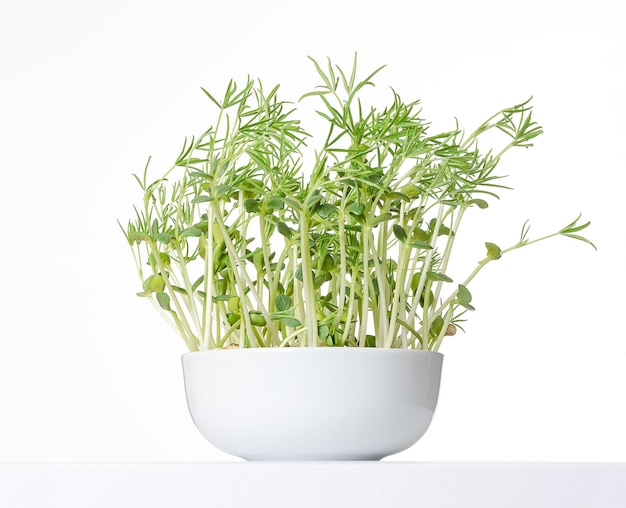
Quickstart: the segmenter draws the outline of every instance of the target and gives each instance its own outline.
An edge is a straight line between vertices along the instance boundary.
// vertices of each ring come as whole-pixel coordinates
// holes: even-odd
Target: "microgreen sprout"
[[[361,95],[382,68],[358,80],[356,58],[349,74],[329,61],[325,68],[311,59],[322,83],[300,100],[319,100],[319,115],[327,124],[327,131],[306,172],[303,157],[313,140],[297,120],[295,106],[278,98],[278,86],[268,90],[260,82],[249,79],[242,88],[231,80],[221,98],[202,90],[217,110],[216,122],[204,132],[186,141],[174,164],[156,180],[149,180],[148,164],[141,176],[134,175],[143,193],[143,201],[135,209],[136,217],[122,228],[133,253],[143,290],[137,294],[150,300],[192,351],[231,347],[335,346],[409,348],[437,351],[445,337],[454,334],[468,311],[474,310],[469,284],[485,266],[512,251],[558,235],[593,243],[578,234],[589,225],[578,218],[555,233],[531,240],[528,224],[524,224],[519,242],[505,249],[486,241],[486,255],[466,278],[454,282],[447,272],[461,223],[468,208],[484,209],[504,186],[495,170],[504,154],[514,147],[529,147],[542,130],[532,118],[530,100],[496,113],[469,135],[459,128],[433,134],[420,116],[419,101],[405,102],[392,89],[390,102],[384,109],[364,105]],[[504,141],[500,149],[479,150],[478,140],[488,131],[500,133]]]

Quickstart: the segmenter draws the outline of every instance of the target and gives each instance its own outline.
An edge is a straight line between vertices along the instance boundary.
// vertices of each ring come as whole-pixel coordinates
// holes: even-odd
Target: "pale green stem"
[[[450,305],[446,314],[443,325],[438,337],[431,350],[437,352],[443,340],[447,334],[447,330],[453,315],[454,306]]]
[[[207,209],[208,232],[207,235],[207,244],[205,248],[204,281],[205,303],[203,307],[203,322],[204,330],[203,349],[210,349],[215,346],[213,335],[213,313],[214,309],[213,298],[213,283],[214,263],[213,240],[213,211],[210,205]]]
[[[182,318],[182,321],[173,314],[172,315],[177,327],[191,352],[198,349],[198,340],[194,335],[190,328],[185,316],[183,309],[173,288],[171,282],[160,255],[160,251],[154,242],[149,242],[148,247],[151,252],[153,257],[169,291],[170,300],[174,305]],[[150,224],[150,212],[149,207],[150,195],[144,193],[144,208],[145,218],[148,227]],[[165,178],[176,166],[173,166],[158,182],[162,182]],[[151,189],[155,189],[158,184],[150,185]],[[178,216],[176,222],[176,228],[178,231]]]
[[[467,286],[474,278],[492,259],[488,257],[486,257],[478,263],[478,265],[464,281],[461,285]],[[458,292],[458,287],[440,306],[432,315],[433,319],[440,315],[446,307],[454,301],[457,296]]]
[[[354,308],[355,296],[356,280],[358,276],[358,266],[354,265],[351,276],[351,286],[346,315],[343,334],[342,333],[341,343],[345,344],[349,336],[350,330],[352,326]]]
[[[259,213],[259,220],[261,240],[261,245],[263,256],[265,270],[267,277],[268,287],[271,288],[273,287],[274,274],[271,269],[270,254],[268,241],[267,234],[267,225],[263,213]],[[270,297],[268,301],[268,308],[271,310],[273,303],[270,298],[273,294],[270,289]],[[263,286],[261,283],[261,287]]]
[[[499,111],[483,122],[483,124],[473,132],[471,134],[461,145],[461,148],[464,149],[467,147],[477,138],[483,133],[492,128],[497,124],[490,124],[491,121],[502,114],[502,111]]]
[[[229,338],[235,331],[240,329],[241,327],[241,320],[239,320],[239,321],[232,325],[230,327],[224,334],[220,339],[219,347],[223,347],[223,346]]]
[[[378,322],[376,328],[376,346],[381,347],[387,335],[388,329],[388,324],[387,309],[389,308],[389,304],[387,296],[387,281],[384,269],[381,265],[375,248],[375,241],[372,233],[370,229],[371,242],[369,242],[377,280],[379,293],[378,300]]]
[[[434,254],[436,245],[439,227],[443,216],[444,205],[440,203],[433,235],[431,242],[432,248],[427,253],[423,265],[423,269],[421,274],[414,301],[407,321],[412,322],[417,312],[420,297],[425,287],[427,279],[427,272],[431,265],[432,258]],[[423,326],[422,334],[423,340],[427,341],[427,334],[428,330]],[[428,309],[425,304],[424,315],[428,322]],[[423,344],[423,346],[427,346],[427,344]]]
[[[347,262],[346,254],[345,231],[344,224],[345,218],[344,214],[340,211],[338,217],[338,229],[340,258],[340,274],[338,282],[339,286],[338,306],[343,306],[345,302],[346,274]],[[333,328],[337,328],[342,316],[342,312],[339,311],[333,323]],[[345,208],[345,204],[346,194],[344,189],[340,210]]]
[[[385,338],[384,347],[392,347],[393,343],[398,332],[397,322],[400,315],[404,317],[406,313],[405,306],[405,295],[410,289],[410,280],[408,281],[406,291],[398,290],[399,287],[402,288],[402,281],[407,279],[407,270],[410,259],[410,251],[406,248],[403,243],[398,242],[398,258],[396,270],[396,290],[393,296],[389,327]],[[398,224],[403,224],[405,216],[405,202],[401,202]],[[406,333],[402,332],[403,345],[406,341]]]
[[[193,352],[199,348],[198,339],[193,333],[187,321],[183,308],[175,291],[172,286],[168,273],[161,259],[160,252],[156,245],[151,242],[149,245],[158,268],[163,278],[169,293],[170,300],[174,305],[177,311],[183,319],[177,320],[177,325],[180,323],[179,327],[182,327],[186,334],[183,338]]]
[[[193,345],[188,339],[187,334],[184,328],[174,319],[172,314],[165,311],[159,304],[156,300],[153,295],[150,295],[149,300],[151,303],[161,315],[172,329],[183,338],[184,341],[190,351],[193,351]]]
[[[298,246],[294,243],[289,253],[290,261],[290,266],[289,266],[293,283],[293,293],[292,291],[294,310],[294,315],[301,323],[305,324],[305,316],[304,303],[302,297],[302,291],[301,282],[294,276],[297,269],[298,250]],[[306,346],[306,328],[302,327],[297,332],[302,333],[302,337],[300,337],[300,346],[302,347]],[[286,274],[290,271],[288,270]]]
[[[391,347],[395,339],[397,332],[397,322],[400,312],[404,315],[405,296],[407,292],[403,289],[401,281],[407,277],[407,270],[410,256],[406,253],[410,251],[401,243],[399,249],[398,265],[396,272],[396,290],[393,297],[389,328],[385,340],[384,347]],[[410,291],[410,280],[407,287]],[[404,342],[406,339],[406,335],[404,335]]]
[[[532,240],[523,242],[519,242],[508,248],[501,250],[501,256],[512,251],[559,235],[561,232],[557,232]],[[486,257],[478,263],[478,265],[463,282],[462,285],[467,287],[469,284],[476,276],[489,262],[495,260],[492,258]],[[446,307],[452,303],[457,296],[458,292],[457,288],[433,314],[433,319],[440,315]]]
[[[418,346],[419,344],[420,346],[419,350],[424,348],[420,347],[424,340],[420,335],[417,330],[407,322],[403,321],[399,319],[398,322],[402,325],[404,329],[408,330],[413,336],[413,340],[407,341],[407,347],[408,347],[414,344],[417,339]]]
[[[184,288],[187,293],[187,308],[198,333],[198,339],[200,340],[204,335],[203,328],[197,311],[197,307],[194,300],[195,300],[194,294],[187,270],[187,266],[184,260],[184,256],[180,244],[177,242],[175,247],[179,261],[178,265],[180,273],[183,279]],[[199,347],[202,347],[201,343]]]
[[[407,273],[411,276],[406,275],[406,284],[404,292],[404,296],[412,294],[412,277],[416,272],[420,251],[414,248],[409,254],[407,262],[411,264],[411,266]],[[406,307],[402,307],[401,309],[404,321],[413,323],[415,318],[415,313],[410,313],[410,318],[406,313]],[[410,309],[412,309],[419,304],[420,294],[419,296],[416,291],[412,296]],[[403,340],[406,340],[406,332],[403,327]],[[421,342],[417,345],[421,348]],[[409,256],[413,254],[412,258]]]
[[[364,224],[362,228],[362,233],[361,237],[363,245],[363,264],[362,262],[363,270],[362,298],[360,308],[361,306],[358,340],[360,347],[365,347],[366,343],[366,336],[369,306],[369,281],[370,277],[369,272],[369,244],[368,246],[369,232],[367,226]]]
[[[240,302],[246,298],[246,287],[249,287],[249,292],[255,300],[261,313],[266,321],[266,325],[270,331],[270,335],[272,342],[277,335],[275,327],[271,320],[268,312],[258,294],[245,268],[245,263],[239,256],[230,238],[230,236],[219,211],[216,207],[215,202],[210,202],[214,209],[216,222],[221,231],[226,248],[234,265],[233,270],[240,295]],[[246,321],[247,326],[250,322],[247,313],[244,317]],[[247,332],[252,333],[251,323]]]
[[[301,329],[299,329],[294,331],[290,334],[286,336],[278,346],[278,347],[282,347],[286,346],[289,342],[290,341],[299,334],[301,333]]]
[[[278,273],[273,279],[271,294],[277,295],[278,291],[278,283],[282,282],[284,288],[288,283],[288,278],[290,274],[291,258],[289,264],[284,271],[281,281],[280,272],[282,266],[289,255],[291,247],[287,241],[278,259],[277,263],[277,267]]]
[[[442,256],[441,269],[442,273],[446,273],[447,268],[456,235],[462,218],[467,208],[466,206],[461,207],[454,223],[452,224],[450,233],[447,240],[443,255]],[[445,282],[437,281],[433,302],[436,304],[439,300],[442,287]]]
[[[384,347],[390,328],[389,315],[392,297],[390,290],[388,278],[388,266],[387,253],[389,238],[388,222],[384,221],[378,225],[378,253],[374,252],[375,256],[375,263],[379,265],[380,271],[378,272],[379,286],[379,322],[381,325],[376,334],[376,343],[377,347]],[[380,214],[388,212],[389,208],[387,204]],[[380,252],[380,261],[377,257]],[[382,260],[382,265],[379,264]]]
[[[317,346],[318,335],[317,330],[316,296],[314,288],[313,276],[311,262],[310,251],[308,218],[306,216],[306,210],[301,213],[301,249],[302,271],[304,296],[306,328],[307,328],[306,334],[308,346],[313,347]]]

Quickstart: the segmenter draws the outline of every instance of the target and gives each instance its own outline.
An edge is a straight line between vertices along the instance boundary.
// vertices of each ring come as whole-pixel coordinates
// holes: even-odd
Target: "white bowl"
[[[194,422],[204,437],[222,451],[249,460],[376,460],[409,448],[423,436],[431,422],[438,398],[443,355],[431,351],[367,348],[320,348],[263,348],[215,350],[183,354],[182,361],[188,406]]]

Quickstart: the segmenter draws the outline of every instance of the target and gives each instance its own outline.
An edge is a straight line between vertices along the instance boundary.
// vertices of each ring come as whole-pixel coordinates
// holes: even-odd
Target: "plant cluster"
[[[473,310],[469,283],[488,264],[510,251],[559,235],[590,242],[578,233],[589,225],[577,219],[553,234],[530,240],[526,223],[517,243],[505,249],[486,242],[486,255],[463,281],[453,281],[446,273],[464,214],[470,207],[487,208],[489,197],[497,197],[501,177],[494,172],[503,155],[514,147],[529,147],[542,130],[532,118],[529,100],[496,113],[468,136],[458,127],[447,132],[429,134],[429,124],[420,117],[419,101],[405,102],[392,89],[390,104],[383,108],[367,107],[360,96],[381,68],[358,80],[356,58],[349,74],[329,61],[325,69],[312,59],[322,83],[302,98],[317,98],[327,131],[306,172],[302,169],[309,136],[295,116],[295,106],[278,98],[278,86],[266,91],[260,81],[249,80],[241,88],[231,81],[221,99],[202,89],[218,111],[215,123],[199,136],[186,141],[173,166],[155,181],[148,180],[148,164],[142,176],[135,176],[143,192],[143,202],[135,209],[137,217],[122,228],[131,247],[143,287],[139,295],[150,300],[192,351],[229,347],[359,346],[437,350],[446,336],[453,334],[467,311]],[[500,131],[506,141],[502,149],[480,152],[478,138],[490,131]]]

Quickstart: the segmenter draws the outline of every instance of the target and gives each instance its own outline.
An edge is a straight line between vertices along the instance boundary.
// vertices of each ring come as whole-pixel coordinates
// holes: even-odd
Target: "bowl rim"
[[[435,351],[415,349],[393,348],[357,347],[256,347],[254,348],[217,348],[208,350],[187,352],[182,354],[180,358],[188,358],[194,356],[213,354],[244,354],[249,355],[262,354],[341,354],[354,355],[359,354],[368,355],[372,354],[379,355],[429,355],[443,357],[443,353]],[[338,351],[343,351],[342,353],[338,353]],[[290,353],[282,353],[288,351]],[[333,353],[328,352],[333,351]]]

